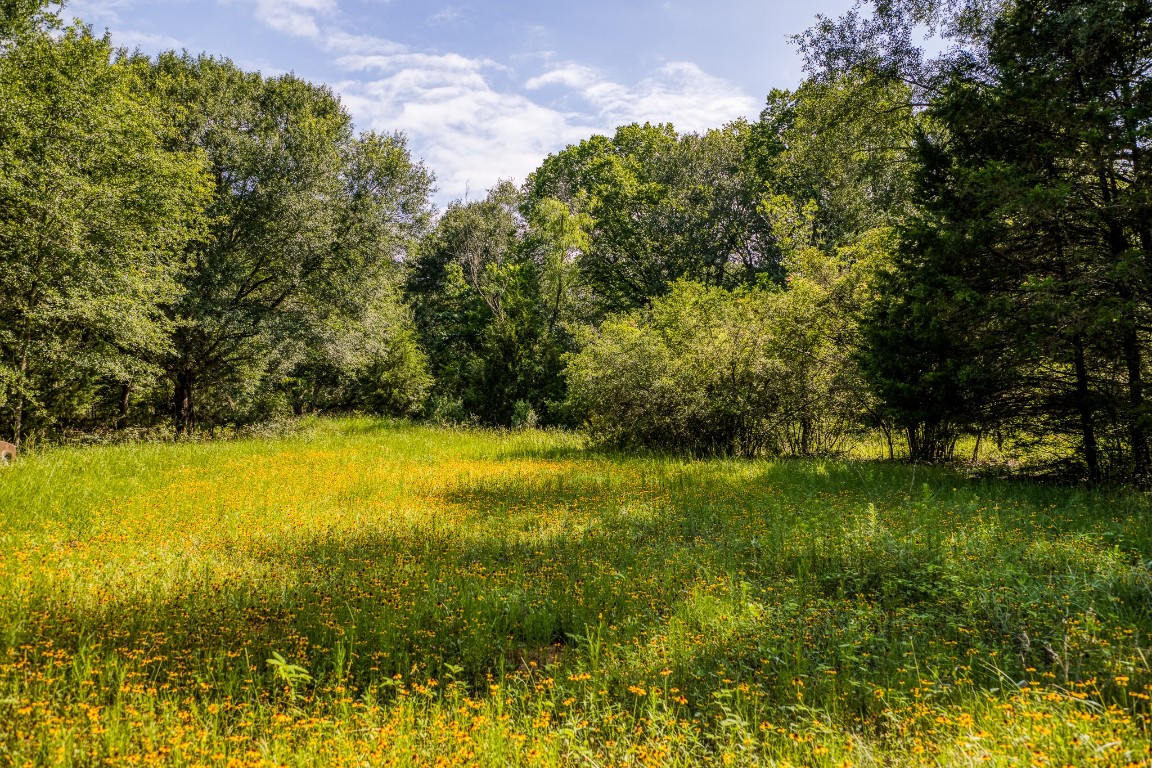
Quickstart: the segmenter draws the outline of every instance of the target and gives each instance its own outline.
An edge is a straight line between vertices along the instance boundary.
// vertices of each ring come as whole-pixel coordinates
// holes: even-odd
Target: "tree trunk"
[[[1145,424],[1146,418],[1143,394],[1142,363],[1139,341],[1135,327],[1130,324],[1124,333],[1123,346],[1128,377],[1129,415],[1129,437],[1131,444],[1131,453],[1133,476],[1135,480],[1145,480],[1149,474],[1150,462],[1148,440]]]
[[[562,266],[557,268],[557,286],[555,299],[548,325],[548,333],[552,334],[554,330],[555,324],[558,318],[562,296],[563,286],[563,281],[561,275]]]
[[[121,385],[121,394],[119,406],[118,416],[115,427],[118,430],[123,430],[127,428],[128,424],[128,416],[131,398],[131,385],[128,381]]]
[[[1080,418],[1083,443],[1083,451],[1090,484],[1097,484],[1101,480],[1098,450],[1094,428],[1094,422],[1086,363],[1082,338],[1078,334],[1074,340],[1074,362],[1076,381],[1075,399]]]
[[[923,423],[907,426],[907,436],[909,452],[909,460],[914,463],[930,461],[926,454],[928,448],[927,444],[929,440],[929,427]]]
[[[189,435],[194,427],[193,386],[194,378],[191,372],[184,370],[177,374],[175,383],[174,398],[174,425],[177,438]]]
[[[26,348],[22,349],[18,369],[19,373],[18,385],[13,412],[13,443],[18,449],[22,446],[25,402],[25,391],[28,366],[28,356]]]

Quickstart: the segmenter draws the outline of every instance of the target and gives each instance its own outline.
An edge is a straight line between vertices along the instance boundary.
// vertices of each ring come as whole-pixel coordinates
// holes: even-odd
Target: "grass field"
[[[946,471],[878,463],[697,461],[597,454],[565,434],[457,432],[347,419],[312,424],[295,437],[231,442],[49,450],[0,469],[0,765],[625,765],[1152,765],[1149,699],[1152,688],[1152,507],[1147,497],[964,479]]]

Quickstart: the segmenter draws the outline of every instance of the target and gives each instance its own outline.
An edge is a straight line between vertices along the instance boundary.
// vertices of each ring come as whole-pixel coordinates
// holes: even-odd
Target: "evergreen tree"
[[[1036,433],[1067,431],[1077,436],[1085,473],[1094,481],[1108,471],[1142,479],[1149,474],[1149,412],[1144,390],[1149,324],[1150,190],[1146,154],[1152,119],[1152,87],[1147,76],[1152,59],[1152,9],[1147,2],[1051,1],[1025,0],[1010,7],[993,23],[984,50],[950,58],[937,83],[938,95],[927,112],[931,129],[921,140],[918,197],[922,213],[905,231],[903,252],[887,298],[873,316],[868,366],[880,391],[911,427],[925,428],[938,416],[957,426],[979,427],[996,414],[1017,415]],[[931,418],[914,404],[933,403]],[[940,365],[924,364],[925,354]]]

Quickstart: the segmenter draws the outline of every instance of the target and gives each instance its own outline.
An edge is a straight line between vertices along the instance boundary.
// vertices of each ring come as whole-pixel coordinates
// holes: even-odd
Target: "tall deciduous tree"
[[[244,72],[226,60],[165,54],[150,66],[153,88],[175,106],[180,122],[179,146],[206,154],[215,183],[208,238],[189,242],[189,266],[181,275],[182,295],[169,306],[174,326],[173,351],[161,360],[173,383],[173,410],[178,433],[192,429],[197,416],[197,391],[232,409],[283,377],[301,357],[303,347],[334,312],[356,312],[365,291],[372,294],[379,279],[393,269],[408,241],[418,236],[428,217],[431,175],[410,160],[402,136],[354,137],[347,113],[329,90],[288,75],[268,78]]]
[[[6,430],[19,442],[26,431],[73,414],[91,398],[94,379],[127,377],[135,367],[131,360],[169,347],[170,324],[161,307],[179,294],[175,276],[184,244],[199,235],[208,187],[199,152],[172,151],[166,140],[170,131],[157,102],[142,86],[132,67],[112,62],[113,47],[83,27],[53,28],[52,20],[36,14],[42,4],[26,3],[15,10],[6,4],[0,61],[0,296],[0,409]]]
[[[419,348],[411,311],[403,300],[404,259],[413,251],[418,236],[430,225],[431,211],[428,201],[432,176],[410,160],[404,135],[364,134],[344,149],[343,198],[337,233],[346,250],[367,262],[369,269],[358,268],[339,272],[310,336],[308,347],[284,384],[291,396],[293,410],[355,409],[393,416],[412,416],[420,410],[432,382],[425,353]]]
[[[758,122],[752,125],[752,149],[759,174],[774,195],[787,195],[800,206],[814,205],[809,245],[830,248],[846,246],[873,229],[892,226],[910,214],[916,120],[911,89],[902,83],[878,80],[858,71],[830,78],[809,78],[794,92],[773,90]]]
[[[549,418],[556,415],[548,412],[563,398],[560,355],[565,350],[557,321],[556,290],[563,304],[566,277],[561,252],[576,235],[559,222],[543,247],[541,238],[528,237],[529,222],[520,214],[521,194],[510,182],[502,182],[491,189],[483,201],[453,202],[422,245],[407,284],[422,339],[429,353],[440,396],[459,400],[463,408],[486,423],[506,425],[512,423],[518,402]]]
[[[893,453],[892,421],[863,384],[854,353],[861,345],[860,320],[871,302],[876,272],[888,262],[894,240],[893,229],[907,218],[910,211],[916,118],[908,86],[853,73],[806,80],[795,92],[773,91],[759,121],[751,126],[749,153],[763,182],[764,200],[761,209],[781,250],[788,300],[783,303],[798,333],[808,333],[820,354],[804,353],[791,362],[793,392],[789,397],[800,436],[821,420],[804,414],[820,414],[825,421],[830,413],[855,412],[856,423],[883,430]],[[835,409],[821,399],[840,404]]]
[[[682,277],[728,287],[754,281],[761,273],[779,277],[779,254],[757,205],[764,190],[747,153],[751,129],[740,122],[699,135],[678,135],[671,125],[632,125],[620,127],[612,137],[595,136],[546,159],[527,181],[527,206],[530,213],[540,200],[560,200],[589,218],[588,240],[578,259],[580,274],[595,294],[600,312],[636,308],[666,291],[670,283]]]
[[[11,47],[20,39],[30,34],[49,28],[57,28],[60,24],[58,17],[49,10],[52,5],[61,6],[62,2],[50,0],[6,0],[0,7],[0,46],[7,48]]]

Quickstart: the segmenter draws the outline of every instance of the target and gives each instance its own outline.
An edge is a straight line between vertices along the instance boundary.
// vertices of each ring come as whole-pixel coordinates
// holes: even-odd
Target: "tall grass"
[[[1151,764],[1148,704],[1152,688],[1152,516],[1145,496],[964,479],[946,471],[865,462],[701,461],[599,454],[561,432],[482,433],[348,420],[316,423],[299,436],[207,444],[139,445],[45,451],[0,471],[0,764],[23,765],[729,764],[888,765]]]

